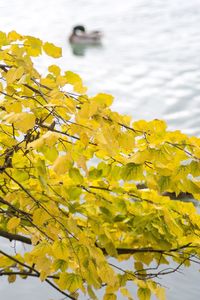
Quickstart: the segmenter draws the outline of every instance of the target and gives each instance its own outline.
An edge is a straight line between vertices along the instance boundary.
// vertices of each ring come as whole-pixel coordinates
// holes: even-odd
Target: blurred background
[[[200,0],[125,0],[121,1],[111,0],[38,0],[31,1],[21,0],[0,0],[0,30],[7,32],[13,30],[25,35],[32,35],[53,43],[63,48],[63,58],[56,60],[44,57],[36,61],[36,66],[41,73],[45,73],[49,64],[57,63],[64,70],[70,70],[79,74],[88,88],[88,95],[94,95],[99,92],[110,93],[116,98],[112,109],[132,116],[134,120],[143,119],[150,120],[156,118],[166,120],[170,130],[179,129],[190,135],[200,136]],[[166,287],[169,300],[199,300],[200,290],[199,281],[200,277],[196,265],[182,270],[182,274],[177,273],[164,277],[160,282]],[[24,281],[20,280],[10,286],[5,278],[0,278],[0,298],[10,300],[18,296],[22,300],[38,300],[63,299],[59,294],[45,285],[41,286],[36,279]],[[82,47],[76,54],[67,40],[74,26],[78,24],[84,24],[88,30],[101,30],[103,34],[102,45],[98,47]],[[1,238],[0,247],[8,249],[6,242]]]

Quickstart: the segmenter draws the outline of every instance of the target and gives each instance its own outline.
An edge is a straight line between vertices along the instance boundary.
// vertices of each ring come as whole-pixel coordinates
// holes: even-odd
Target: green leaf
[[[65,272],[68,266],[68,263],[64,260],[60,259],[56,259],[54,262],[53,266],[56,272],[57,271],[60,269],[62,272]]]
[[[103,300],[116,300],[117,298],[118,297],[114,294],[108,293],[110,294],[105,294],[103,298]]]
[[[150,300],[151,295],[151,291],[147,288],[139,288],[137,293],[139,300]]]
[[[77,187],[70,187],[67,191],[69,195],[69,199],[71,200],[75,200],[80,198],[80,196],[82,193],[82,189]]]
[[[95,294],[91,287],[92,286],[88,286],[87,289],[88,294],[92,300],[98,300],[98,299]]]
[[[82,279],[80,275],[72,273],[61,273],[58,282],[58,286],[63,290],[67,290],[72,293],[76,291],[78,289],[82,289],[83,287]]]
[[[161,193],[169,190],[171,182],[170,178],[171,179],[169,176],[161,176],[158,182],[158,183],[160,190]]]
[[[14,274],[12,274],[8,276],[8,282],[11,283],[15,282],[16,280],[16,275]]]
[[[102,173],[102,170],[97,170],[99,169],[92,168],[89,172],[89,177],[92,179],[96,179],[100,177],[101,177]]]
[[[69,176],[73,179],[74,183],[79,184],[81,184],[83,181],[83,177],[80,173],[79,169],[75,168],[71,168],[69,171]]]
[[[56,148],[54,147],[43,146],[41,149],[41,150],[45,156],[45,158],[51,162],[54,162],[57,158],[59,153],[58,152]]]
[[[128,163],[122,170],[122,177],[123,179],[128,181],[131,180],[139,180],[143,179],[144,175],[143,177],[143,170],[142,165],[140,165],[133,163]]]

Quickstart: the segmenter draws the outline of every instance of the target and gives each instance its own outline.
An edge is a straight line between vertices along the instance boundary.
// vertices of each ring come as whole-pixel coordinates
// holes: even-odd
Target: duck
[[[72,44],[89,45],[97,45],[101,43],[102,33],[99,31],[98,30],[87,32],[86,31],[85,27],[82,25],[76,25],[78,26],[74,26],[71,34],[69,38],[69,42]]]

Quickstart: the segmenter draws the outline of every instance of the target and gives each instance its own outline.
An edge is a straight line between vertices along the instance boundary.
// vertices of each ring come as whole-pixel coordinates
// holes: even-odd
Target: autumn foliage
[[[0,71],[1,75],[0,94],[0,235],[8,240],[26,244],[25,250],[10,254],[0,249],[0,276],[8,276],[9,283],[15,281],[16,275],[25,278],[35,276],[46,282],[70,299],[81,299],[84,294],[91,299],[100,299],[96,295],[97,290],[103,288],[104,292],[103,300],[114,300],[122,295],[132,300],[130,284],[138,285],[138,300],[148,300],[153,293],[161,300],[165,299],[165,289],[157,283],[157,278],[174,272],[184,265],[189,266],[192,260],[199,264],[200,254],[200,218],[193,203],[171,199],[183,195],[200,200],[200,139],[186,136],[179,131],[167,131],[165,122],[160,120],[144,121],[133,121],[130,116],[125,116],[111,110],[113,96],[101,93],[93,97],[88,96],[79,76],[69,71],[63,71],[56,65],[49,66],[45,76],[41,76],[34,66],[32,58],[44,54],[57,58],[61,56],[61,49],[50,43],[44,43],[39,39],[29,36],[23,36],[13,31],[7,34],[0,32]],[[173,260],[177,266],[172,268],[169,264]],[[73,86],[73,93],[68,89]]]

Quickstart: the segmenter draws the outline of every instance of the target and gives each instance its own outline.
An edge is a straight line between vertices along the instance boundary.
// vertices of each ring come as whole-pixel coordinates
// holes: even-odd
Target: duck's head
[[[78,25],[74,27],[73,28],[73,34],[77,34],[79,32],[83,33],[84,31],[85,33],[85,27],[82,25]]]

